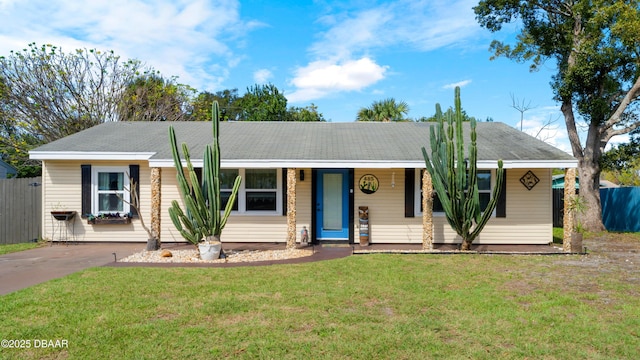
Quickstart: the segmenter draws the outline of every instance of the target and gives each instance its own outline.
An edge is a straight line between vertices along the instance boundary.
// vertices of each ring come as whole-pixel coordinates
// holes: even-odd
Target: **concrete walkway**
[[[114,252],[119,259],[143,250],[146,245],[142,243],[84,244],[60,245],[56,244],[49,246],[13,253],[0,255],[0,296],[53,279],[62,277],[90,267],[102,266],[114,262]]]

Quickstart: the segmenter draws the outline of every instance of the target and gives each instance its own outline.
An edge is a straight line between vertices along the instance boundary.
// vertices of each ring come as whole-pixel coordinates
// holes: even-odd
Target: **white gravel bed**
[[[161,257],[162,250],[152,251],[143,251],[119,260],[117,262],[136,262],[159,263],[229,263],[250,262],[279,260],[299,258],[313,255],[313,250],[303,249],[269,250],[264,250],[233,252],[226,252],[226,258],[206,261],[199,258],[198,250],[170,250],[172,257]]]

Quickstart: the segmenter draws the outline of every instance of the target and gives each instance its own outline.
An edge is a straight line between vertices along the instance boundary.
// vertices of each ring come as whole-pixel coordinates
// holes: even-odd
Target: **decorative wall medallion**
[[[520,178],[520,182],[529,190],[531,190],[540,180],[535,175],[532,171],[528,171],[524,176]]]
[[[362,192],[366,194],[372,194],[376,192],[378,190],[379,186],[379,182],[377,178],[373,175],[371,174],[365,174],[360,178],[359,183],[359,187]]]

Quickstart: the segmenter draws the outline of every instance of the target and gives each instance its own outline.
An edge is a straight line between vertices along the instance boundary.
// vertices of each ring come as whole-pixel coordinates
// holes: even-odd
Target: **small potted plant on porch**
[[[574,195],[569,198],[567,205],[567,209],[573,214],[573,220],[571,238],[571,252],[581,252],[583,249],[583,234],[585,231],[580,218],[586,211],[586,203],[583,197],[579,195]]]
[[[183,211],[178,202],[173,200],[169,209],[169,215],[175,227],[185,239],[197,247],[203,260],[210,260],[217,259],[220,255],[221,248],[220,235],[232,210],[241,182],[241,177],[237,175],[234,185],[223,214],[221,214],[220,180],[219,114],[218,103],[214,102],[212,107],[213,119],[213,143],[206,146],[204,153],[204,167],[202,173],[202,180],[199,179],[192,164],[187,145],[183,143],[182,148],[187,168],[187,177],[184,173],[173,126],[168,127],[173,159],[177,174],[177,181],[182,196],[186,211]]]

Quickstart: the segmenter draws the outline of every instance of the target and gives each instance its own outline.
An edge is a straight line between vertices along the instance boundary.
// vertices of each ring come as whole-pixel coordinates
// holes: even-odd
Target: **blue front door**
[[[316,193],[316,236],[317,240],[348,240],[349,236],[349,193],[348,170],[333,169],[317,170]]]

